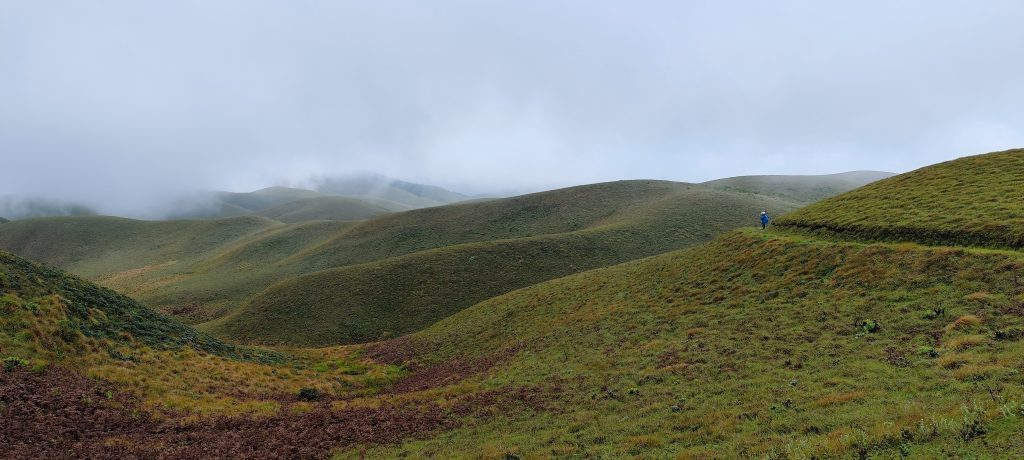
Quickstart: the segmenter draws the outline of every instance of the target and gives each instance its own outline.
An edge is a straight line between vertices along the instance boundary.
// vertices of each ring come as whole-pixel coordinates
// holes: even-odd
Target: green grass
[[[410,333],[482,300],[529,285],[589,269],[606,266],[695,244],[749,222],[764,207],[780,208],[787,205],[764,197],[755,198],[697,188],[686,188],[646,204],[641,212],[633,207],[616,213],[598,204],[592,207],[602,215],[589,221],[601,224],[590,228],[546,235],[451,245],[371,262],[315,272],[284,281],[257,295],[252,302],[233,314],[203,328],[221,336],[236,340],[311,346],[370,341]],[[539,226],[542,217],[523,221]],[[554,220],[549,225],[566,225]]]
[[[688,248],[534,284],[462,308],[415,333],[385,342],[321,350],[288,350],[301,359],[285,364],[240,363],[189,350],[140,352],[137,364],[119,360],[89,363],[89,374],[140,394],[149,405],[205,415],[244,412],[270,415],[283,410],[273,398],[235,397],[268,388],[281,395],[312,387],[338,397],[331,410],[429,401],[462,416],[451,425],[396,444],[351,446],[334,453],[337,458],[1015,458],[1024,448],[1019,429],[1024,421],[1024,252],[1011,249],[899,242],[838,228],[826,235],[788,224],[767,231],[740,229]],[[273,286],[249,314],[267,316],[249,327],[275,328],[274,334],[341,334],[317,327],[325,323],[381,324],[363,304],[401,292],[471,301],[471,295],[485,295],[487,278],[474,278],[480,258],[497,284],[507,286],[593,248],[630,250],[702,236],[690,225],[719,215],[723,196],[731,197],[727,207],[755,206],[746,194],[684,187],[642,207],[624,206],[604,215],[599,206],[579,212],[579,228],[566,228],[553,204],[541,197],[520,224],[528,228],[503,239],[493,237],[503,227],[483,219],[475,231],[460,227],[445,235],[421,235],[435,247],[417,248],[415,229],[387,233],[399,225],[311,223],[301,227],[316,242],[307,244],[286,225],[255,232],[196,266],[211,273],[262,258],[282,258],[282,265],[310,263],[308,255],[352,237],[369,253],[396,255],[305,276]],[[50,308],[57,285],[26,289],[44,274],[31,264],[16,287],[4,287],[3,321]],[[542,405],[522,405],[514,399],[478,412],[458,412],[454,400],[521,388],[547,388]],[[889,189],[890,200],[931,194],[916,176],[934,174],[927,169],[897,179],[915,185]],[[376,394],[388,382],[407,383],[423,375],[444,377],[409,393]],[[334,302],[321,294],[342,292],[343,287],[367,291],[351,302]],[[292,298],[331,305],[302,312],[283,302]],[[433,303],[394,297],[394,304],[434,307]],[[978,208],[965,203],[961,222],[971,222]],[[508,265],[513,254],[530,257],[523,268]],[[385,316],[415,318],[414,311],[394,309]],[[14,338],[32,326],[0,329]],[[466,209],[444,209],[452,222]],[[1010,175],[1024,166],[1004,161]],[[987,216],[997,226],[1007,216]],[[368,359],[394,361],[404,369]],[[66,288],[59,298],[78,295]],[[61,335],[57,327],[41,336]],[[836,216],[855,212],[839,207]]]
[[[795,207],[793,203],[744,192],[728,192],[693,185],[659,181],[624,181],[576,187],[506,199],[452,205],[384,215],[360,223],[310,222],[283,224],[263,218],[246,217],[209,221],[144,222],[113,218],[61,218],[25,220],[0,229],[0,247],[70,270],[121,291],[192,324],[217,320],[203,328],[223,332],[229,320],[251,321],[274,317],[273,308],[258,307],[270,301],[294,306],[298,312],[337,320],[352,319],[351,325],[319,325],[317,332],[349,326],[352,331],[333,334],[338,343],[408,332],[489,297],[547,279],[691,245],[747,223],[763,208],[782,213]],[[302,339],[284,323],[279,331],[268,331],[266,337],[245,336],[263,342],[329,343],[326,333]],[[267,314],[246,320],[231,314],[251,303]],[[362,294],[350,295],[353,289],[337,289],[354,281],[383,280],[363,286]],[[406,319],[381,316],[379,311],[400,312],[404,309],[421,312]],[[289,282],[305,275],[320,292]],[[432,276],[458,281],[433,289]],[[523,263],[511,253],[520,249],[531,255]],[[368,271],[379,267],[394,276],[385,278]],[[373,319],[359,312],[378,310]],[[405,286],[408,290],[395,292],[391,286]],[[357,313],[346,312],[358,304]],[[272,285],[266,296],[259,294]]]
[[[345,349],[273,350],[243,347],[221,341],[151,310],[127,297],[64,272],[30,262],[0,251],[0,373],[23,364],[40,373],[51,367],[60,367],[114,384],[115,392],[126,392],[138,397],[144,409],[171,417],[252,414],[264,416],[278,414],[282,409],[281,398],[297,394],[303,388],[315,389],[325,395],[349,398],[373,394],[401,374],[396,367],[365,362]],[[104,397],[113,398],[113,390]]]
[[[0,247],[29,259],[54,265],[88,278],[92,278],[159,263],[182,262],[201,258],[237,240],[283,225],[272,220],[261,217],[240,217],[220,220],[144,221],[113,217],[87,216],[54,217],[20,220],[5,224],[0,234]]]
[[[1021,249],[1024,245],[1024,174],[1024,148],[954,160],[881,181],[813,205],[779,219],[778,224],[787,228],[823,235],[838,234],[842,237],[866,240],[908,241],[932,244],[983,246]]]
[[[86,338],[124,344],[137,341],[143,345],[160,349],[178,349],[189,347],[211,354],[235,358],[270,358],[272,354],[258,353],[220,341],[151,310],[127,297],[64,272],[30,262],[0,251],[0,290],[3,306],[0,310],[4,333],[0,335],[0,349],[23,348],[34,343],[37,350],[66,352],[69,347]],[[40,339],[55,345],[38,347]]]
[[[421,366],[479,357],[501,350],[517,350],[513,357],[471,382],[484,388],[563,381],[567,389],[553,414],[484,423],[425,440],[371,450],[369,457],[464,456],[462,446],[473,445],[528,457],[552,455],[668,457],[683,453],[698,457],[712,453],[722,457],[850,457],[861,451],[889,458],[905,451],[920,457],[991,456],[1023,447],[1013,433],[1024,398],[1020,368],[1024,363],[1024,341],[996,339],[997,331],[1018,330],[1023,326],[1024,288],[1017,279],[1024,266],[1023,255],[907,245],[835,243],[782,234],[741,231],[730,234],[706,245],[542,283],[480,303],[411,336],[414,359]],[[979,321],[952,327],[965,315],[975,315]],[[869,319],[879,327],[868,333],[862,324]],[[975,421],[985,435],[967,431]],[[942,359],[953,356],[956,364],[945,364]],[[921,350],[937,350],[937,359]]]

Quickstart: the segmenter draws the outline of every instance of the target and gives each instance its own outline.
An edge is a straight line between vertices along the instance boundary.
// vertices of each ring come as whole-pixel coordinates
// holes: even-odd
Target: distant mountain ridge
[[[275,186],[249,192],[205,192],[179,199],[166,216],[167,220],[182,219],[209,219],[235,217],[245,215],[288,215],[286,222],[294,222],[298,219],[307,220],[360,220],[389,212],[402,211],[442,205],[467,200],[471,197],[435,186],[402,181],[378,174],[367,173],[355,175],[321,176],[310,179],[310,189]],[[278,210],[271,209],[288,205],[288,209]],[[310,200],[300,204],[300,200]]]
[[[316,177],[312,179],[313,189],[325,195],[343,196],[363,198],[374,198],[389,201],[407,209],[413,209],[448,204],[469,199],[472,197],[459,193],[450,191],[437,186],[408,182],[373,173],[366,173],[357,175]]]

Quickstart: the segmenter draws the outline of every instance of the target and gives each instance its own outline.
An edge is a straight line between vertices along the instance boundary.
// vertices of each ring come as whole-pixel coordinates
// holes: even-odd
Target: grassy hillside
[[[73,350],[88,352],[91,345],[83,343],[91,340],[93,348],[98,343],[106,343],[108,347],[137,341],[146,346],[164,349],[178,349],[189,347],[216,355],[238,357],[247,354],[243,349],[224,343],[152,311],[127,297],[69,274],[30,262],[7,253],[0,252],[0,321],[3,325],[0,335],[0,350],[8,354],[20,352],[31,357],[47,356],[59,357]]]
[[[873,240],[912,241],[930,244],[972,245],[1018,249],[1024,247],[1024,178],[1024,148],[958,159],[881,181],[816,204],[779,220],[777,224],[796,230]]]
[[[367,219],[380,215],[390,213],[392,209],[364,200],[346,197],[316,197],[297,200],[260,211],[256,214],[282,222],[293,223],[317,220],[354,221]]]
[[[492,202],[473,206],[482,209],[474,213],[461,206],[438,208],[435,214],[456,221],[464,217],[468,224],[454,226],[468,233],[445,235],[428,231],[434,219],[416,219],[421,224],[411,228],[425,235],[401,241],[430,242],[427,236],[469,239],[484,232],[504,233],[509,231],[540,232],[585,226],[580,230],[527,237],[448,245],[436,248],[366,263],[325,270],[286,280],[257,295],[252,302],[234,314],[211,326],[210,331],[236,340],[311,345],[363,342],[415,331],[475,303],[515,289],[576,272],[614,264],[691,245],[745,224],[762,208],[785,209],[787,205],[764,197],[755,198],[668,183],[626,182],[592,187],[605,193],[587,193],[586,205],[562,212],[563,220],[556,220],[558,206],[576,198],[573,194],[585,194],[584,188],[567,190],[568,198],[560,194],[545,194],[521,198],[530,204],[515,203],[514,210],[529,209],[533,215],[521,220],[505,219],[500,227],[487,217],[501,215]],[[644,200],[629,204],[611,198],[623,188],[646,190],[672,190],[664,195],[647,194]],[[345,236],[367,244],[358,225]],[[372,234],[385,237],[402,226],[394,224]],[[344,253],[328,244],[322,252],[336,256]],[[477,229],[468,225],[471,216],[477,217]]]
[[[1024,268],[1022,253],[818,241],[781,234],[741,230],[703,246],[546,282],[480,303],[412,336],[368,347],[372,357],[401,362],[415,371],[404,384],[443,381],[473,389],[562,382],[565,389],[551,411],[521,418],[502,417],[425,440],[370,451],[367,457],[462,456],[462,446],[472,445],[492,455],[559,456],[722,458],[898,457],[908,455],[915,458],[998,457],[1024,448],[1018,435],[1024,394],[1019,370],[1024,354],[1024,288],[1017,279]]]
[[[0,235],[0,248],[10,250],[25,258],[55,265],[85,277],[94,278],[107,274],[136,269],[154,264],[176,263],[200,258],[232,241],[282,225],[263,217],[242,217],[212,221],[142,221],[113,217],[81,216],[77,217],[55,217],[20,220],[5,224]]]
[[[401,373],[396,367],[361,360],[345,349],[271,351],[236,347],[219,341],[151,311],[128,298],[65,273],[0,252],[0,440],[5,458],[195,458],[324,458],[336,447],[357,442],[387,442],[457,425],[456,412],[465,416],[465,409],[482,410],[494,404],[470,400],[453,408],[442,408],[423,399],[405,401],[400,408],[379,400],[377,406],[348,407],[343,401],[372,396]]]
[[[1024,250],[870,241],[869,235],[836,231],[821,235],[799,227],[733,230],[705,244],[535,284],[476,303],[412,334],[377,343],[322,349],[283,349],[269,362],[249,362],[194,350],[190,345],[119,347],[103,353],[82,333],[74,360],[48,354],[58,365],[30,370],[22,363],[36,348],[9,345],[11,339],[58,351],[61,321],[35,325],[89,285],[69,289],[39,284],[49,276],[30,263],[15,287],[3,280],[0,327],[0,354],[9,354],[0,373],[0,443],[12,457],[47,458],[73,452],[82,457],[294,458],[1017,458],[1024,449],[1021,428],[1024,415]],[[346,272],[354,267],[313,274],[294,287],[297,298],[309,284],[322,281],[337,294],[341,277],[367,292],[417,278],[411,267],[433,267],[413,294],[421,296],[474,273],[470,263],[490,253],[498,265],[523,277],[546,266],[533,260],[529,268],[508,267],[507,255],[575,251],[569,243],[588,235],[624,248],[635,239],[655,243],[629,223],[660,214],[638,207],[566,232],[457,244],[398,257],[409,263],[370,262],[369,270]],[[291,226],[281,226],[220,253],[225,260],[243,260],[260,252],[301,259],[306,250]],[[914,185],[890,189],[893,197],[930,195],[933,182],[914,179],[934,173],[925,169],[898,178]],[[328,225],[348,225],[340,232],[354,232],[358,225],[318,221],[302,227],[327,245],[336,243]],[[287,311],[270,302],[253,313],[292,322]],[[682,222],[693,217],[671,207],[680,197],[670,194],[658,207]],[[312,312],[316,322],[340,322],[333,309]],[[352,318],[368,318],[357,303],[339,303]],[[748,199],[749,195],[695,188],[682,190]],[[13,260],[0,266],[10,273],[26,262]],[[89,310],[84,323],[105,319]],[[83,304],[113,302],[103,295]],[[135,340],[131,334],[103,340]],[[447,265],[460,267],[450,279]],[[209,262],[208,269],[233,265]],[[523,245],[502,253],[503,245]],[[289,288],[287,281],[267,291]]]
[[[806,175],[742,176],[722,179],[706,182],[701,185],[724,190],[760,194],[775,197],[799,204],[809,204],[862,186],[894,175],[890,173],[873,171],[855,171],[829,175]]]
[[[2,217],[0,217],[0,224],[4,223],[9,222],[9,220]]]
[[[444,206],[384,215],[360,223],[307,223],[287,225],[251,217],[215,221],[141,222],[118,219],[27,221],[0,230],[0,247],[75,271],[128,294],[192,324],[219,319],[203,328],[233,337],[275,343],[283,341],[306,344],[344,343],[409,332],[486,298],[533,283],[587,269],[605,266],[702,242],[731,229],[749,224],[762,208],[779,214],[795,207],[792,203],[759,195],[712,190],[705,187],[661,181],[623,181],[557,190],[505,199]],[[277,309],[266,307],[269,303],[294,307],[295,313],[333,319],[315,326],[308,334],[298,334],[298,326],[274,320]],[[519,261],[513,250],[531,255],[523,264],[541,268],[506,271],[508,264]],[[260,315],[223,317],[249,304]],[[383,312],[419,311],[401,318],[379,314]],[[437,288],[431,277],[459,280]],[[349,283],[368,283],[354,295]],[[434,250],[466,244],[447,252]],[[303,284],[321,289],[296,288]]]

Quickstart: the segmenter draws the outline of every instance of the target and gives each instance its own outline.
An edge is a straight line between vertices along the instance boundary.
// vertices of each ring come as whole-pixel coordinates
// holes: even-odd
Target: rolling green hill
[[[324,344],[369,340],[410,332],[479,301],[536,282],[696,244],[734,228],[748,225],[762,208],[781,213],[796,208],[796,204],[765,196],[662,181],[624,181],[568,188],[505,199],[458,204],[383,215],[358,223],[312,222],[288,225],[252,217],[213,221],[142,222],[105,218],[89,221],[25,221],[16,227],[0,229],[0,247],[72,270],[194,324],[214,321],[201,327],[229,337],[267,343]],[[315,325],[301,318],[292,323],[280,319],[304,316],[324,319]],[[454,280],[439,286],[437,279]]]
[[[58,358],[70,352],[87,353],[99,343],[126,345],[136,341],[143,345],[163,349],[179,349],[187,347],[221,356],[240,357],[248,354],[245,350],[218,340],[153,311],[125,296],[61,271],[38,265],[4,252],[0,252],[0,322],[3,326],[0,335],[0,349],[7,355]],[[93,344],[83,343],[91,339]]]
[[[522,287],[585,270],[610,265],[691,245],[745,224],[763,208],[786,209],[791,205],[763,197],[754,198],[666,182],[634,181],[598,185],[524,197],[502,206],[495,202],[439,208],[429,217],[400,216],[419,224],[404,226],[392,221],[381,229],[367,230],[358,225],[346,234],[347,239],[367,247],[354,254],[364,254],[378,248],[377,241],[386,241],[386,250],[400,249],[399,243],[434,244],[437,248],[418,251],[419,247],[407,248],[408,253],[371,262],[318,271],[281,282],[264,291],[236,313],[210,326],[210,332],[236,340],[311,345],[364,342],[415,331],[477,302]],[[336,241],[318,247],[317,258],[346,254]],[[540,235],[497,239],[507,232],[536,233]],[[437,230],[447,221],[462,232],[441,233]],[[586,195],[586,206],[564,207]],[[459,243],[479,237],[484,241]],[[367,244],[369,234],[379,238]],[[430,236],[447,239],[432,242]],[[511,218],[500,218],[511,211]]]
[[[92,216],[53,217],[19,220],[5,224],[0,236],[0,247],[8,249],[22,257],[54,265],[88,278],[95,278],[107,274],[142,268],[153,264],[176,263],[198,259],[232,241],[283,225],[270,219],[259,217],[240,217],[220,220],[142,221],[114,217]]]
[[[1024,380],[1019,372],[1024,354],[1024,252],[869,241],[869,234],[851,233],[855,241],[845,241],[841,225],[823,240],[789,223],[772,231],[740,230],[695,247],[541,283],[481,302],[410,336],[366,346],[367,355],[413,369],[396,387],[406,391],[442,385],[463,389],[558,385],[563,392],[549,398],[547,409],[525,414],[503,414],[421,440],[340,452],[336,458],[448,457],[465,455],[464,445],[485,456],[548,457],[746,458],[1014,458],[1024,449],[1019,433],[1024,410]],[[983,189],[986,182],[1018,175],[1024,168],[1011,153],[998,153],[927,168],[884,181],[888,194],[869,195],[883,209],[898,209],[907,197],[953,196]],[[818,207],[839,215],[860,212],[861,206],[843,208],[841,197],[795,212],[786,222],[800,222],[799,215],[817,216]],[[945,208],[966,223],[989,203],[983,200]],[[958,168],[964,173],[954,185],[940,179]],[[970,174],[991,161],[1003,166],[983,174]],[[972,227],[948,225],[949,232],[971,234]],[[1007,223],[989,216],[991,225]],[[853,197],[876,186],[852,192]]]
[[[363,199],[358,199],[346,197],[315,197],[293,201],[260,211],[256,214],[286,223],[293,223],[316,220],[354,221],[367,219],[394,211],[381,204],[375,204]]]
[[[912,241],[930,244],[970,245],[1019,249],[1024,247],[1024,178],[1024,148],[954,160],[881,181],[822,202],[781,219],[778,223],[788,228],[823,234],[835,233],[845,237],[892,241]]]
[[[48,458],[72,452],[87,457],[482,458],[1017,458],[1024,449],[1021,428],[1024,417],[1024,250],[954,245],[966,236],[933,246],[836,228],[826,233],[792,224],[803,211],[795,211],[779,228],[732,230],[699,245],[533,284],[462,308],[412,334],[370,344],[320,349],[287,349],[267,363],[237,361],[176,345],[161,349],[166,332],[154,335],[156,344],[107,352],[75,346],[82,355],[69,362],[90,379],[73,379],[55,369],[24,370],[18,359],[62,334],[59,320],[36,327],[58,305],[76,302],[81,332],[110,320],[97,312],[137,311],[145,308],[74,278],[0,254],[0,341],[3,359],[0,439],[11,456]],[[721,209],[751,205],[752,195],[675,183],[616,183],[598,190],[671,190],[645,206],[625,206],[606,216],[581,210],[580,228],[564,231],[555,217],[544,218],[558,196],[533,197],[535,218],[521,221],[538,235],[446,243],[506,230],[487,220],[476,230],[433,239],[439,247],[306,275],[276,284],[247,306],[250,315],[263,317],[253,327],[284,321],[273,334],[342,334],[316,327],[320,323],[379,324],[362,302],[403,291],[419,297],[455,285],[447,295],[476,295],[477,272],[486,271],[503,284],[557,267],[557,262],[581,252],[663,243],[666,228],[687,236],[687,221],[705,223]],[[192,269],[252,271],[238,261],[280,257],[286,266],[352,233],[375,247],[374,232],[356,231],[363,223],[311,222],[295,226],[280,224],[240,239]],[[963,174],[960,181],[926,180],[949,166],[938,165],[886,180],[904,183],[872,198],[872,204],[897,211],[905,200],[972,192],[982,200],[945,208],[967,224],[982,213],[993,226],[1007,223],[989,212],[984,183],[1017,175],[1024,166],[1010,159],[987,174]],[[303,314],[269,298],[324,300],[321,291],[345,294],[344,284],[360,299]],[[805,209],[813,216],[861,212],[826,201]],[[1007,156],[1001,153],[958,160],[962,171]],[[149,318],[130,317],[117,325],[154,324]],[[392,309],[412,318],[431,307]],[[970,236],[972,228],[951,223],[945,230]],[[174,322],[170,336],[197,334]],[[524,267],[510,265],[512,255],[524,256]],[[418,305],[395,296],[390,305]],[[494,266],[513,273],[503,279]],[[76,339],[93,344],[84,332]]]

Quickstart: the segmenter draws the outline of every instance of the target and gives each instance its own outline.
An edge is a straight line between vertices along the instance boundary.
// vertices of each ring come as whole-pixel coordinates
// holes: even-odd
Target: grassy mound
[[[461,446],[472,445],[496,455],[539,456],[745,457],[792,458],[910,455],[923,458],[1003,455],[1007,449],[1020,448],[1017,434],[1024,396],[1019,370],[1024,354],[1024,286],[1017,280],[1024,267],[1022,254],[950,248],[835,243],[779,234],[737,231],[706,245],[542,283],[480,303],[411,336],[367,347],[372,356],[400,362],[431,379],[444,379],[444,372],[459,374],[453,381],[496,387],[562,380],[573,386],[553,414],[540,414],[527,420],[501,420],[394,447],[371,450],[367,457],[436,455],[459,456]],[[488,363],[476,368],[452,363]]]
[[[293,201],[258,212],[259,215],[282,222],[291,223],[319,220],[354,221],[368,219],[375,216],[392,212],[391,209],[360,199],[344,197],[316,197]]]
[[[252,352],[220,341],[155,312],[120,294],[63,272],[35,264],[0,251],[0,322],[2,329],[0,336],[0,349],[7,353],[20,350],[30,356],[59,356],[78,351],[86,352],[102,343],[109,349],[116,344],[137,343],[159,349],[179,349],[188,347],[215,355],[233,357],[257,357]]]
[[[823,234],[833,234],[867,240],[906,241],[928,244],[968,245],[1009,248],[1024,248],[1024,173],[1024,148],[963,158],[939,164],[881,181],[808,207],[779,219],[778,225],[792,229]]]

